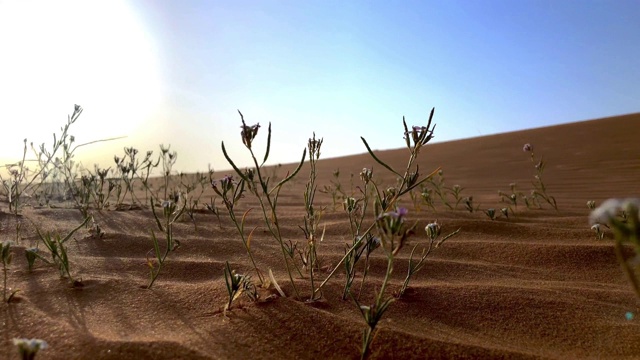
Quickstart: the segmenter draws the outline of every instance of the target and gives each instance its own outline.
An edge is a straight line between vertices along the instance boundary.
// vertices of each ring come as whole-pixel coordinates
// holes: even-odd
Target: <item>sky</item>
[[[374,150],[404,147],[402,121],[404,115],[409,125],[425,125],[431,108],[435,106],[436,138],[438,142],[631,113],[640,112],[640,1],[609,0],[357,1],[278,1],[60,0],[54,1],[0,0],[0,122],[1,126],[0,163],[20,160],[24,139],[51,147],[53,132],[59,133],[76,103],[85,110],[70,130],[78,144],[121,136],[125,138],[77,148],[76,159],[91,170],[94,163],[111,167],[114,155],[122,155],[124,146],[158,152],[161,143],[178,152],[177,171],[198,171],[230,168],[220,150],[222,141],[240,166],[249,165],[248,153],[241,143],[239,109],[249,125],[261,123],[255,149],[261,159],[269,121],[273,131],[270,164],[298,162],[310,136],[323,137],[322,159],[365,152],[360,136],[365,137]]]

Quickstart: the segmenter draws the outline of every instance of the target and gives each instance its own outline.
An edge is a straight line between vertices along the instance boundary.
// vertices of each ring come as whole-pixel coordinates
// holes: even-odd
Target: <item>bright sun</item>
[[[155,44],[132,7],[124,1],[52,1],[37,1],[0,1],[0,121],[3,137],[0,143],[0,161],[14,160],[21,155],[22,139],[26,138],[37,143],[46,142],[49,146],[52,141],[51,133],[58,132],[76,103],[86,109],[72,132],[80,143],[117,136],[129,135],[149,117],[162,96],[160,76]]]

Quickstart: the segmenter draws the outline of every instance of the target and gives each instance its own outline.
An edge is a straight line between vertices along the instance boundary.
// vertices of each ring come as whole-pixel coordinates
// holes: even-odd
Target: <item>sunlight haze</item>
[[[410,125],[424,125],[432,106],[436,108],[436,142],[636,112],[640,111],[640,68],[636,65],[640,54],[640,4],[636,1],[332,1],[61,1],[0,1],[0,114],[4,139],[0,144],[0,161],[19,161],[23,139],[49,145],[77,103],[85,110],[71,131],[79,143],[122,136],[127,138],[80,148],[76,156],[90,169],[96,161],[111,167],[113,155],[122,155],[124,146],[157,151],[159,144],[170,144],[178,153],[177,171],[229,169],[220,149],[222,140],[241,165],[248,165],[248,157],[240,139],[239,108],[248,124],[261,123],[257,152],[261,156],[268,123],[272,121],[273,139],[269,164],[297,162],[312,132],[324,139],[322,158],[365,152],[359,137],[365,136],[374,149],[402,148],[402,115]]]

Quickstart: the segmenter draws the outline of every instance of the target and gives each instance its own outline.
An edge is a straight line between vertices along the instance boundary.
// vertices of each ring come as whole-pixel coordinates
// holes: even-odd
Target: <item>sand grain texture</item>
[[[430,145],[421,151],[420,170],[426,173],[441,165],[448,185],[460,184],[481,208],[500,207],[497,190],[509,191],[509,183],[516,182],[521,190],[531,189],[533,167],[521,145],[532,142],[536,155],[543,155],[548,164],[544,176],[550,194],[556,196],[560,209],[527,210],[520,205],[514,218],[491,221],[482,212],[468,213],[460,206],[459,210],[410,211],[410,218],[418,220],[420,229],[437,218],[446,233],[461,227],[461,233],[433,253],[423,270],[415,276],[405,297],[392,304],[372,345],[372,358],[558,358],[640,358],[640,305],[615,258],[610,234],[602,241],[596,240],[588,225],[586,201],[640,195],[640,115],[637,114]],[[242,298],[224,318],[222,311],[226,295],[222,269],[226,260],[242,273],[251,269],[236,229],[225,215],[220,228],[215,217],[205,212],[197,213],[197,230],[189,220],[178,223],[174,230],[183,247],[171,254],[153,290],[142,289],[149,279],[144,256],[152,247],[148,232],[156,227],[150,210],[141,210],[93,212],[107,235],[100,239],[86,238],[84,229],[68,244],[73,273],[84,281],[84,289],[71,289],[55,269],[40,262],[30,274],[22,251],[37,240],[33,225],[26,224],[21,242],[14,247],[14,263],[8,274],[8,286],[21,289],[16,302],[0,305],[0,359],[17,359],[17,352],[10,340],[15,337],[42,338],[50,345],[37,359],[250,359],[358,358],[363,322],[353,302],[340,300],[344,277],[341,271],[326,287],[323,300],[310,304],[287,297],[252,303]],[[292,295],[277,244],[266,232],[255,208],[248,218],[247,230],[257,226],[251,245],[261,270],[272,269],[285,292]],[[302,241],[303,191],[308,173],[308,164],[294,182],[284,187],[279,208],[285,240]],[[340,168],[343,186],[349,188],[349,173],[355,173],[354,182],[359,185],[358,172],[364,167],[373,167],[376,175],[388,182],[392,178],[366,154],[319,161],[319,186],[327,185],[334,170]],[[322,220],[327,232],[319,250],[324,266],[337,264],[349,239],[347,219],[341,212],[327,211]],[[25,216],[45,230],[68,231],[83,220],[77,209],[24,209]],[[371,274],[362,298],[371,302],[374,288],[378,288],[384,276],[385,260],[381,252],[373,258]],[[404,277],[410,249],[407,245],[397,259],[390,290],[397,291]],[[0,215],[1,240],[13,239],[16,220],[3,203]],[[378,156],[399,169],[407,162],[407,149],[381,151]],[[239,212],[257,205],[250,197],[242,201]],[[309,294],[308,280],[297,279],[303,294]],[[330,196],[318,194],[318,202],[330,206]],[[427,240],[421,235],[411,238],[410,245]],[[625,318],[629,311],[637,316],[632,321]],[[294,166],[284,165],[281,174]]]

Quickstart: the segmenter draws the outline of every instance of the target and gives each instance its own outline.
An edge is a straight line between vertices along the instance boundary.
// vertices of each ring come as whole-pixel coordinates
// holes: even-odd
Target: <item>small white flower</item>
[[[620,211],[627,211],[631,208],[640,209],[640,198],[627,198],[623,199],[609,199],[602,203],[602,204],[590,213],[590,224],[598,224],[596,223],[608,224],[615,218]]]
[[[14,345],[19,346],[20,350],[25,351],[29,353],[35,353],[39,350],[48,348],[47,342],[43,340],[37,339],[18,338],[14,338],[13,341]]]

